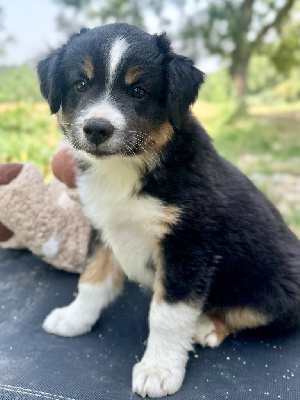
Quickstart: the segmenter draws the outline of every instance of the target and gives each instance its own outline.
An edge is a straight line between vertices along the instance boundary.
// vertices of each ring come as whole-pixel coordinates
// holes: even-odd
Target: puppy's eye
[[[134,86],[133,92],[133,96],[137,98],[144,98],[147,94],[146,90],[140,86],[136,86],[135,88]]]
[[[88,88],[88,86],[87,81],[83,80],[76,82],[75,86],[77,90],[77,91],[82,92],[86,91]]]

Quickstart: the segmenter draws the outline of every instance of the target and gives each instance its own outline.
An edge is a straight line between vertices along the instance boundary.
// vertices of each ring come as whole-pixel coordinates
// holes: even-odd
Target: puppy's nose
[[[92,118],[90,119],[89,119],[84,123],[83,130],[88,141],[94,144],[98,145],[105,141],[113,134],[114,130],[114,126],[107,120],[103,118]]]

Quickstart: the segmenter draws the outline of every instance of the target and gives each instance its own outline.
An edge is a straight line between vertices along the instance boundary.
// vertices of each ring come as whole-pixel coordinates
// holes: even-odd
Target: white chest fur
[[[165,219],[165,212],[167,208],[157,199],[150,196],[138,196],[134,195],[140,184],[140,173],[135,162],[126,160],[127,159],[108,159],[95,162],[89,170],[78,178],[78,188],[84,207],[84,213],[92,222],[95,227],[101,231],[103,240],[113,251],[114,255],[129,278],[148,286],[153,286],[154,272],[147,266],[147,262],[151,259],[163,234],[162,223]]]

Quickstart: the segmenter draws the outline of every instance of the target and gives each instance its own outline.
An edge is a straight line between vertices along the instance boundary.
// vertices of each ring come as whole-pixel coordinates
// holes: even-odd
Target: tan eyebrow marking
[[[89,80],[93,79],[94,77],[94,66],[91,60],[89,59],[85,60],[84,59],[84,63],[82,68],[86,75]]]
[[[134,66],[136,67],[130,67],[126,73],[125,78],[125,83],[128,85],[132,84],[140,75],[140,71],[138,67],[139,66]]]

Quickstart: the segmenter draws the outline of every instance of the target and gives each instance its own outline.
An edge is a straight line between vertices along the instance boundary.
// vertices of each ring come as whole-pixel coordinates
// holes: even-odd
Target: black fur
[[[182,118],[187,112],[191,104],[194,103],[198,95],[199,87],[204,81],[204,73],[194,67],[193,62],[188,58],[176,54],[172,51],[170,41],[164,33],[160,35],[154,35],[156,38],[158,47],[164,56],[164,62],[166,66],[166,78],[168,87],[167,96],[167,106],[170,120],[173,126],[179,129]]]
[[[189,106],[196,99],[199,87],[205,75],[195,68],[189,59],[174,54],[165,35],[152,36],[125,24],[116,24],[85,31],[71,38],[68,44],[40,63],[38,68],[42,93],[49,103],[52,113],[61,108],[64,120],[71,124],[77,114],[102,92],[106,77],[104,65],[108,54],[107,46],[118,34],[127,38],[132,48],[124,62],[124,72],[132,65],[139,65],[142,72],[141,81],[149,94],[145,99],[134,99],[130,87],[124,87],[124,74],[114,83],[113,92],[115,101],[119,108],[128,118],[127,128],[148,132],[168,120],[175,131],[171,140],[160,149],[160,163],[151,171],[145,172],[140,196],[150,195],[161,200],[167,205],[176,205],[182,212],[179,221],[161,243],[162,252],[164,257],[166,300],[170,302],[204,300],[204,312],[215,308],[248,307],[254,309],[276,321],[288,321],[290,325],[298,321],[300,314],[300,245],[298,240],[285,224],[280,214],[259,190],[239,171],[216,152],[208,135],[189,112]],[[94,80],[89,83],[89,90],[80,96],[74,89],[74,85],[82,76],[80,65],[86,57],[98,62]],[[72,127],[69,135],[71,142],[76,132]],[[141,148],[136,145],[134,155],[139,154]],[[108,154],[98,151],[95,155],[100,157]],[[133,140],[129,135],[126,140]]]
[[[283,319],[291,324],[297,322],[300,315],[300,242],[286,225],[278,211],[260,191],[239,171],[217,153],[204,129],[188,113],[176,138],[166,146],[164,163],[145,178],[143,192],[159,198],[168,204],[176,205],[184,209],[181,221],[165,239],[163,245],[166,270],[165,284],[168,301],[173,302],[204,297],[204,312],[215,308],[250,307],[276,320]]]
[[[54,114],[58,112],[62,101],[62,78],[60,72],[60,66],[62,55],[62,50],[58,50],[50,54],[50,56],[43,60],[38,64],[38,74],[40,78],[40,89],[42,94],[48,102],[50,107],[51,113]]]

